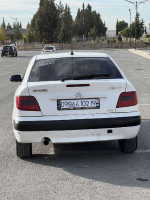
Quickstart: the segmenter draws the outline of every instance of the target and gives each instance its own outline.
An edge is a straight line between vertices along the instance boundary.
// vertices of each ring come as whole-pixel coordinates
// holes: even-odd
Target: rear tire
[[[132,153],[136,151],[137,147],[137,142],[138,140],[136,136],[135,138],[131,139],[121,140],[117,141],[119,142],[119,145],[121,152],[126,153]]]
[[[32,143],[20,143],[16,141],[16,151],[17,157],[22,158],[28,158],[32,156]]]

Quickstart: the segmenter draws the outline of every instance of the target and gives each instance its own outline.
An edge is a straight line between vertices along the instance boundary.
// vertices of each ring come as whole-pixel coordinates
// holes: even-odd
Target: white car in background
[[[46,146],[50,141],[53,143],[70,143],[98,141],[118,140],[119,142],[120,150],[125,153],[133,153],[137,148],[137,137],[141,123],[141,119],[137,104],[138,102],[135,88],[127,79],[121,70],[109,55],[100,53],[58,53],[58,54],[34,56],[31,61],[24,76],[23,81],[20,75],[14,75],[9,79],[13,82],[21,82],[21,83],[15,93],[14,99],[13,116],[13,128],[16,140],[16,151],[18,157],[23,158],[30,157],[32,154],[32,143],[43,142]]]
[[[56,49],[55,46],[45,46],[42,51],[42,54],[51,53],[56,53]]]

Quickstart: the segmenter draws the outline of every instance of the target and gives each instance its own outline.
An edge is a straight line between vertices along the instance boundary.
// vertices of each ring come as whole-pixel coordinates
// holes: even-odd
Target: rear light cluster
[[[17,96],[16,99],[16,105],[17,109],[25,111],[40,111],[40,108],[38,103],[35,97],[31,96]]]
[[[31,96],[17,96],[16,99],[16,105],[17,109],[25,111],[41,111],[41,110],[37,101],[35,97]],[[125,93],[121,93],[118,100],[116,108],[126,107],[133,106],[137,105],[138,101],[137,99],[137,95],[136,92],[123,92]]]
[[[137,105],[138,101],[137,99],[137,95],[135,91],[133,92],[125,92],[120,94],[116,108],[126,107],[133,106]]]

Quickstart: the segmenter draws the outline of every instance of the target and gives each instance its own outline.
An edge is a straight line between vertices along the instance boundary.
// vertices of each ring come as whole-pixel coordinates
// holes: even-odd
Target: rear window
[[[44,50],[53,50],[55,48],[53,47],[44,47]]]
[[[108,74],[110,75],[109,79],[115,79],[122,78],[122,76],[117,68],[113,62],[108,58],[77,58],[73,57],[75,58],[63,58],[49,59],[37,60],[34,65],[31,71],[29,78],[29,82],[50,81],[56,81],[60,80],[64,77],[69,76],[79,76],[91,74]]]
[[[4,45],[3,50],[7,50],[10,49],[8,50],[12,49],[12,46],[5,46]]]

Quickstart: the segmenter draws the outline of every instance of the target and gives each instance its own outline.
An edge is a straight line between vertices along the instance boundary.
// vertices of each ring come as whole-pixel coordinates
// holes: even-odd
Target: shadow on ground
[[[116,141],[106,142],[85,143],[75,144],[63,144],[55,146],[56,153],[53,155],[34,155],[31,159],[27,159],[26,161],[42,165],[51,167],[60,168],[74,175],[88,179],[122,186],[135,187],[140,187],[149,188],[150,180],[150,153],[143,151],[150,149],[150,120],[142,120],[141,128],[139,134],[139,145],[137,153],[129,154],[124,154],[120,152],[118,144]],[[138,152],[140,150],[142,152]]]

